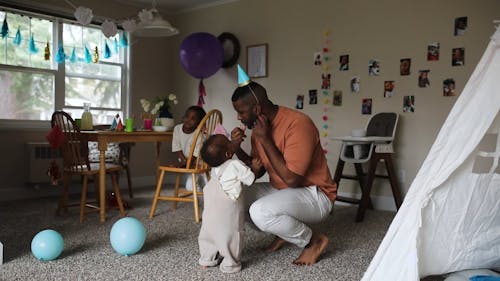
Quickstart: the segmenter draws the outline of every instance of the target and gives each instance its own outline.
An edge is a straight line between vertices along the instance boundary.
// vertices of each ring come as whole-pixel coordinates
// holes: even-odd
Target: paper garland
[[[330,68],[329,61],[330,63],[330,30],[323,31],[322,64],[321,62],[323,72],[321,76],[322,79],[321,86],[323,97],[323,104],[322,119],[323,123],[321,127],[321,143],[324,153],[327,154],[328,152],[327,148],[328,146],[328,114],[330,102],[330,93],[329,89],[331,88],[331,74],[328,72]]]
[[[5,16],[2,26],[0,33],[0,36],[3,38],[7,37],[8,33],[9,33],[9,29],[7,20],[7,16]]]
[[[21,33],[19,28],[18,28],[14,39],[13,42],[14,45],[20,46],[22,41],[22,38]]]
[[[84,57],[79,58],[75,47],[73,47],[70,57],[64,53],[64,49],[61,44],[53,59],[58,63],[62,63],[65,61],[72,63],[84,62],[85,63],[97,63],[99,60],[99,50],[96,46],[92,55],[86,45],[84,48]],[[113,39],[111,39],[114,44],[112,49],[108,43],[108,40],[105,40],[102,52],[103,52],[103,57],[107,59],[112,57],[115,54],[119,54],[121,48],[127,48],[129,44],[127,36],[124,31]],[[0,35],[1,39],[12,38],[12,44],[19,48],[22,45],[23,39],[21,31],[21,27],[18,27],[14,36],[9,36],[10,32],[6,14],[0,30]],[[38,54],[40,50],[37,46],[34,33],[32,33],[30,28],[29,32],[30,36],[28,44],[28,52],[33,55]],[[87,21],[91,22],[92,16],[92,12],[90,9],[86,10],[82,7],[78,7],[83,9],[78,13],[81,17],[79,21],[82,25],[86,25]],[[104,28],[106,32],[105,36],[115,36],[118,32],[115,24],[109,21],[105,21]],[[43,51],[43,57],[46,61],[50,60],[51,55],[50,44],[48,41]]]

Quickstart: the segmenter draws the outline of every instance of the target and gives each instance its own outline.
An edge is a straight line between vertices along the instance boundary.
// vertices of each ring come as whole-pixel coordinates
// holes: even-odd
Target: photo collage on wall
[[[313,65],[321,69],[320,86],[320,90],[314,89],[309,90],[309,105],[319,104],[318,100],[322,100],[317,96],[322,94],[323,98],[323,115],[324,129],[323,136],[327,136],[327,105],[339,106],[343,106],[343,93],[340,89],[335,89],[332,83],[333,78],[333,73],[330,69],[330,62],[338,63],[333,69],[342,72],[349,72],[355,70],[350,66],[351,55],[347,52],[341,53],[332,60],[333,54],[331,54],[329,44],[329,32],[324,31],[323,45],[321,51],[313,53]],[[431,88],[431,67],[427,67],[416,69],[412,69],[412,57],[403,57],[399,59],[399,77],[407,76],[416,78],[416,82],[419,88]],[[398,83],[397,79],[389,79],[383,80],[383,95],[384,99],[394,98],[398,97],[402,99],[402,112],[407,113],[412,113],[416,111],[415,104],[416,95],[400,92],[398,92],[396,87]],[[367,76],[373,79],[381,75],[384,68],[390,67],[394,67],[392,63],[384,62],[377,57],[373,57],[368,60],[367,71]],[[449,49],[450,53],[450,57],[449,65],[453,67],[460,67],[465,65],[465,47],[461,46],[454,46]],[[426,61],[430,64],[442,60],[440,42],[436,41],[427,44],[426,48]],[[453,33],[454,36],[466,36],[468,25],[468,17],[464,16],[454,18]],[[444,77],[442,81],[442,96],[447,97],[456,96],[456,82],[454,78],[450,77]],[[351,93],[361,93],[361,79],[363,75],[353,73],[348,83]],[[373,99],[369,97],[364,97],[360,99],[361,103],[361,114],[372,114]],[[297,109],[303,109],[304,105],[304,95],[301,94],[297,96]],[[332,98],[328,98],[331,92]]]

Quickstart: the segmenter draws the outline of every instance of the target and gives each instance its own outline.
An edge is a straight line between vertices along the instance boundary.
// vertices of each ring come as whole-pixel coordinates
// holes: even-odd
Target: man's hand
[[[251,170],[255,173],[253,174],[258,174],[263,167],[261,160],[257,158],[253,158],[251,164]]]
[[[255,125],[252,131],[252,134],[256,137],[260,139],[264,138],[268,138],[270,135],[270,124],[269,120],[267,116],[263,114],[259,114],[255,123]]]
[[[236,127],[231,132],[231,141],[233,148],[234,151],[236,151],[241,147],[241,143],[243,142],[246,137],[244,130],[240,128]]]

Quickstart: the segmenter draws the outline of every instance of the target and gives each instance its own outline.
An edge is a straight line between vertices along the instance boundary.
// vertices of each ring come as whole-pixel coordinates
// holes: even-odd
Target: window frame
[[[66,92],[65,81],[66,77],[75,78],[89,78],[107,81],[110,79],[96,77],[92,75],[88,75],[84,74],[80,75],[66,75],[65,63],[55,63],[51,57],[53,68],[47,69],[33,67],[12,65],[4,64],[0,61],[0,70],[5,71],[14,71],[27,73],[46,74],[50,74],[54,75],[54,111],[66,108],[70,108],[81,109],[81,106],[65,106],[65,100]],[[62,42],[63,34],[63,24],[79,24],[74,20],[72,20],[62,15],[58,16],[54,15],[45,14],[41,12],[34,12],[20,8],[12,8],[0,6],[3,12],[21,14],[25,16],[38,18],[53,21],[52,51],[52,57],[56,51],[54,46],[59,46],[59,42]],[[130,53],[130,46],[124,49],[123,63],[109,62],[104,62],[100,61],[97,63],[121,67],[121,78],[120,82],[121,92],[121,101],[120,108],[125,116],[128,116],[130,112]],[[0,119],[0,130],[10,129],[35,130],[45,130],[50,128],[50,120],[3,119]],[[100,110],[113,110],[109,108],[95,106],[91,109]],[[99,28],[98,24],[92,23],[84,27]]]

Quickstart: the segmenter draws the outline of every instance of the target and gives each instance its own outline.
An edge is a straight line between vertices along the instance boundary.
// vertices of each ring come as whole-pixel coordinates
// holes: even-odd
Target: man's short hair
[[[262,102],[264,98],[267,98],[267,93],[264,87],[261,85],[253,81],[251,81],[248,85],[236,88],[233,94],[231,99],[233,103],[234,102],[243,98],[247,98],[247,99],[251,97],[258,103]],[[256,97],[254,98],[253,96],[255,93]],[[258,101],[254,99],[257,97]],[[253,89],[253,94],[252,92]]]

